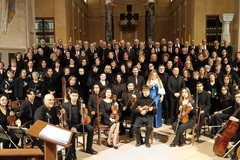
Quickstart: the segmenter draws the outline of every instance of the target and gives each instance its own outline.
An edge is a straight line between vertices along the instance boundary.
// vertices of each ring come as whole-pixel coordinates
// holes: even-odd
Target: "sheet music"
[[[71,135],[71,132],[69,131],[64,130],[50,125],[46,125],[46,127],[41,130],[39,134],[41,136],[52,140],[66,144],[68,144],[69,139]]]

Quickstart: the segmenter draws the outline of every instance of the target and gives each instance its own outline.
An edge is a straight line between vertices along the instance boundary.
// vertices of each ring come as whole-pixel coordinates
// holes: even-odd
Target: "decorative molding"
[[[219,16],[221,22],[227,21],[225,22],[231,22],[233,20],[234,14],[235,13],[223,13],[223,14]]]

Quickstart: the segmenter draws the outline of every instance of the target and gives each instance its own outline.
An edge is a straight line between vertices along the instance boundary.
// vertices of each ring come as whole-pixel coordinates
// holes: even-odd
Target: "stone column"
[[[149,0],[148,14],[147,21],[147,33],[148,37],[146,38],[151,37],[154,41],[155,37],[155,18],[154,14],[155,10],[154,0]]]
[[[222,32],[221,41],[225,40],[229,40],[229,42],[231,41],[230,28],[230,23],[233,19],[234,15],[234,13],[223,13],[223,14],[219,16],[220,20],[222,24]]]
[[[111,4],[111,0],[105,0],[106,5],[105,6],[105,16],[106,14],[105,23],[105,34],[106,42],[111,42],[113,38],[113,33],[112,18],[112,11]]]

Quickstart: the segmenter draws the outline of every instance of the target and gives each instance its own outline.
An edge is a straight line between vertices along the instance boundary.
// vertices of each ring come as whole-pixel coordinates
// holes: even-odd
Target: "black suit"
[[[133,83],[137,91],[141,91],[142,86],[145,85],[145,81],[143,76],[139,75],[137,77],[137,83],[136,85],[136,80],[135,76],[129,76],[127,80],[127,84],[132,83]]]
[[[72,105],[71,102],[65,102],[67,103],[63,103],[62,106],[66,111],[67,123],[68,124],[70,129],[73,127],[74,127],[78,130],[77,131],[83,132],[83,128],[84,126],[84,130],[88,133],[87,140],[87,146],[86,150],[92,150],[92,144],[93,140],[94,130],[92,126],[88,124],[83,125],[80,120],[81,120],[82,116],[80,114],[80,110],[81,108],[79,104],[75,105]],[[71,150],[72,149],[76,152],[75,148],[75,144],[72,144]]]
[[[202,110],[205,112],[200,115],[200,119],[199,123],[198,130],[197,134],[200,135],[200,132],[202,127],[204,123],[204,117],[208,116],[210,115],[211,101],[211,97],[209,93],[207,91],[203,90],[201,93],[197,93],[199,94],[194,96],[197,98],[194,98],[199,100],[198,101],[196,100],[198,104],[197,108],[198,106],[202,112]],[[196,97],[198,96],[198,98]]]
[[[178,109],[177,105],[179,98],[180,97],[176,97],[175,98],[174,93],[180,93],[181,90],[184,86],[185,88],[185,83],[183,77],[179,75],[176,78],[174,75],[170,75],[172,76],[169,76],[168,83],[168,93],[170,97],[170,119],[174,122],[177,117]]]
[[[30,127],[30,124],[33,124],[34,120],[34,116],[35,112],[39,106],[36,105],[35,100],[33,104],[29,101],[27,100],[25,101],[22,103],[21,102],[20,111],[20,119],[22,124],[27,123],[25,122],[29,122],[30,123],[26,126],[29,127]]]

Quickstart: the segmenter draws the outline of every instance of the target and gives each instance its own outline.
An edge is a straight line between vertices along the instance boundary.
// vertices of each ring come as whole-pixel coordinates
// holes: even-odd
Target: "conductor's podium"
[[[38,148],[35,148],[31,149],[0,149],[0,159],[3,160],[35,160],[41,158],[45,157],[44,156],[43,152]]]

